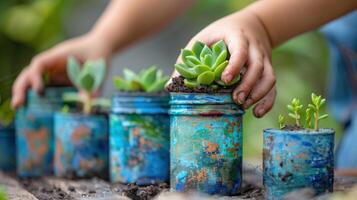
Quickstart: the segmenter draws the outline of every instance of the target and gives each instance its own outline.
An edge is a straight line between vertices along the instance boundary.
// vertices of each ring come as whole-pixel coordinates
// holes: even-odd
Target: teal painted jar
[[[16,128],[17,164],[17,174],[21,177],[35,177],[52,174],[53,170],[53,152],[54,148],[53,117],[54,112],[62,108],[63,104],[62,97],[63,93],[75,90],[72,88],[62,87],[55,87],[51,88],[46,88],[41,96],[32,91],[28,91],[26,105],[17,111],[15,120]]]
[[[230,93],[207,94],[205,93],[171,93],[170,105],[171,125],[170,135],[171,139],[171,189],[178,191],[183,191],[194,190],[211,194],[224,195],[237,195],[242,182],[242,119],[243,111],[233,101]]]
[[[169,126],[170,122],[168,113],[169,103],[169,95],[164,93],[160,94],[134,93],[119,93],[112,98],[112,108],[110,118],[110,176],[112,182],[135,183],[139,185],[144,185],[153,184],[159,182],[165,182],[169,180]]]
[[[65,113],[55,113],[55,153],[54,170],[56,176],[68,178],[85,178],[96,177],[107,178],[109,169],[108,168],[108,123],[107,116],[103,115],[88,115]]]
[[[283,199],[283,196],[289,192],[303,188],[311,188],[315,190],[316,194],[333,191],[334,169],[334,130],[330,129],[319,129],[319,131],[308,131],[302,130],[296,131],[292,131],[272,129],[266,129],[264,132],[263,157],[263,181],[268,199]]]
[[[7,172],[12,172],[16,170],[16,160],[15,131],[13,126],[9,126],[7,127],[0,127],[0,170]]]

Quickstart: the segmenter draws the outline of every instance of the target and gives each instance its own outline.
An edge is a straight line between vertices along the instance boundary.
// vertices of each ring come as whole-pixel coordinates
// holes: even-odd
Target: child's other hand
[[[12,105],[14,109],[22,105],[25,101],[27,88],[30,88],[39,93],[43,90],[44,87],[42,77],[45,72],[49,73],[50,79],[50,84],[59,85],[69,85],[70,83],[67,77],[66,68],[67,58],[70,56],[74,56],[82,62],[88,59],[95,59],[102,57],[109,58],[111,53],[109,46],[104,43],[101,39],[93,34],[89,34],[64,42],[34,57],[31,62],[20,74],[15,81],[12,90]]]
[[[234,79],[241,71],[245,66],[246,69],[241,82],[234,90],[232,96],[235,102],[242,105],[245,110],[256,103],[253,113],[257,117],[261,117],[267,113],[272,107],[274,103],[276,94],[275,87],[275,77],[271,62],[271,46],[269,37],[263,25],[255,15],[248,10],[227,16],[211,24],[196,35],[189,43],[186,48],[190,48],[195,41],[201,41],[209,46],[222,39],[226,42],[228,48],[231,55],[230,57],[229,64],[223,73],[221,78],[224,82],[228,83]]]

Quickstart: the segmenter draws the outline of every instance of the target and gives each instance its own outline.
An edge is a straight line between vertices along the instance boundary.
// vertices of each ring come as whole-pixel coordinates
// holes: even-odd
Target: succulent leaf
[[[76,85],[78,84],[77,77],[79,76],[80,72],[80,65],[78,61],[73,57],[72,56],[67,59],[67,73],[70,80],[74,85]]]
[[[148,68],[143,74],[139,81],[141,84],[145,89],[151,85],[155,82],[157,73],[157,69],[156,66],[152,66]]]
[[[196,55],[190,50],[184,49],[182,49],[182,53],[181,54],[183,55],[182,58],[183,61],[187,66],[192,67],[196,65],[193,63],[188,59],[187,58],[188,56],[192,56]]]
[[[136,74],[132,71],[128,69],[124,69],[123,72],[125,79],[129,81],[133,80],[137,80],[138,78]]]
[[[208,55],[205,55],[204,59],[204,63],[205,65],[212,66],[213,58],[214,57],[210,54],[206,54]]]
[[[201,53],[203,48],[204,48],[205,44],[201,42],[197,41],[196,41],[193,46],[192,49],[193,52],[198,59]]]
[[[81,74],[81,75],[79,79],[79,84],[82,90],[85,90],[87,92],[93,92],[94,85],[95,81],[94,77],[90,74],[86,74],[85,73]]]
[[[206,45],[205,45],[202,50],[200,56],[201,63],[202,61],[204,64],[204,59],[206,55],[212,55],[212,52],[210,48]]]
[[[159,79],[153,84],[147,88],[146,92],[158,92],[162,91],[165,86],[165,85],[169,79],[169,77],[167,76],[165,77],[164,77],[160,79]]]
[[[184,79],[184,82],[185,86],[189,87],[190,88],[194,88],[198,86],[199,85],[196,79]]]
[[[220,80],[223,72],[227,66],[228,65],[228,61],[225,61],[219,65],[214,71],[215,75],[215,78],[218,80]]]
[[[204,65],[198,65],[194,67],[194,71],[198,74],[200,74],[207,71],[211,71],[211,70],[208,66]]]
[[[201,61],[195,56],[190,55],[192,56],[188,56],[185,58],[189,61],[191,61],[189,62],[195,65],[197,65],[201,64]]]
[[[228,54],[229,53],[225,50],[226,51],[222,51],[218,56],[216,59],[215,63],[213,65],[213,69],[214,69],[222,63],[226,61]],[[228,60],[227,63],[228,65]]]
[[[184,64],[177,64],[176,63],[175,68],[178,72],[179,73],[184,77],[188,79],[196,78],[198,75],[194,70],[189,68]]]
[[[212,45],[212,49],[214,54],[216,57],[224,51],[227,51],[227,48],[224,41],[222,40],[221,40],[216,43]]]
[[[207,72],[204,72],[197,77],[197,83],[201,84],[202,85],[210,85],[215,79],[215,75],[214,73],[210,71],[205,71]]]

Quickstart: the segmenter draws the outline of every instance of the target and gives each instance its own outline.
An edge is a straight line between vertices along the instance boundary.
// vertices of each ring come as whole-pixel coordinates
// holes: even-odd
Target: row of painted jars
[[[102,176],[107,174],[109,164],[111,181],[129,183],[135,182],[142,185],[171,180],[172,189],[182,191],[194,189],[212,194],[233,195],[237,194],[241,185],[242,175],[242,117],[243,111],[233,103],[229,94],[197,94],[171,93],[171,110],[169,110],[169,97],[165,94],[160,95],[138,94],[119,94],[113,97],[110,118],[110,132],[108,149],[108,133],[107,120],[105,116],[85,116],[74,114],[55,113],[62,105],[60,97],[65,89],[47,89],[44,97],[40,98],[33,93],[29,92],[27,107],[17,113],[16,127],[17,131],[17,171],[19,176],[30,177],[52,174],[52,168],[57,176],[68,177],[79,177]],[[264,134],[264,181],[267,185],[269,196],[282,195],[288,191],[301,187],[312,186],[319,192],[332,189],[333,177],[333,133],[317,134],[302,134],[284,133],[280,131],[267,130]],[[319,145],[318,149],[310,148]],[[171,151],[171,165],[169,161],[170,155]],[[53,151],[55,154],[53,163]]]

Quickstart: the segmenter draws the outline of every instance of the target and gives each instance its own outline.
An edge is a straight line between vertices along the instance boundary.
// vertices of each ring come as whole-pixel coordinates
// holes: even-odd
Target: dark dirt
[[[172,81],[166,88],[167,91],[172,92],[192,93],[228,93],[232,92],[233,89],[231,88],[235,88],[233,86],[230,88],[224,88],[220,86],[215,85],[215,88],[214,86],[210,86],[200,85],[194,88],[189,88],[184,85],[184,77],[180,76],[178,77],[176,77],[172,78]]]
[[[34,195],[34,196],[40,200],[72,200],[73,198],[59,188],[57,187],[46,184],[39,180],[34,181],[30,179],[25,179],[20,181],[20,182],[24,188]]]
[[[295,124],[293,125],[285,125],[285,127],[281,130],[291,131],[293,131],[306,130],[300,126],[299,126]]]
[[[153,198],[160,193],[160,192],[169,190],[169,185],[166,183],[162,183],[153,185],[145,186],[139,186],[135,184],[128,184],[128,185],[117,183],[112,186],[112,190],[124,196],[126,196],[134,200],[148,200]]]

